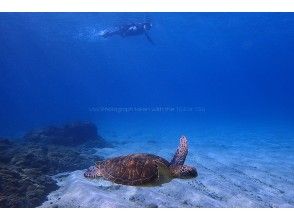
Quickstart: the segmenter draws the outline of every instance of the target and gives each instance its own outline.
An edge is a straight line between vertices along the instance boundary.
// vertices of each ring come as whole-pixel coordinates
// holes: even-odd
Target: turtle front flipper
[[[186,157],[188,153],[188,145],[187,141],[188,142],[186,137],[184,136],[183,135],[180,139],[180,143],[178,148],[171,162],[171,165],[183,165],[185,161]]]
[[[173,165],[169,167],[171,175],[175,178],[190,178],[197,177],[198,175],[196,168],[190,166],[184,165]]]

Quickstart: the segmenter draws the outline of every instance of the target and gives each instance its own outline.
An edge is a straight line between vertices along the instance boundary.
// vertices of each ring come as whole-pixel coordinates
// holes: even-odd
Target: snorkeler
[[[147,32],[151,29],[152,25],[152,24],[148,22],[143,22],[145,23],[136,23],[128,24],[117,27],[112,30],[111,29],[107,30],[107,29],[100,32],[100,36],[104,37],[105,38],[111,37],[115,35],[121,35],[119,36],[124,37],[140,35],[144,34],[150,43],[154,44],[153,40],[150,37]]]

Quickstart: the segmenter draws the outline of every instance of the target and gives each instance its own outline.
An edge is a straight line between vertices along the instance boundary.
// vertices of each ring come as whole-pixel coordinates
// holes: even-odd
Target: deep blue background
[[[245,120],[249,119],[257,121],[280,120],[291,124],[294,120],[294,13],[111,13],[0,13],[0,135],[13,135],[28,129],[46,124],[74,120],[92,120],[98,116],[89,111],[89,107],[110,106],[140,107],[149,106],[189,106],[204,107],[207,111],[200,116],[206,119]],[[127,38],[114,37],[110,39],[101,39],[97,34],[102,29],[129,22],[146,21],[152,21],[154,26],[149,33],[157,45],[152,45],[142,36]]]

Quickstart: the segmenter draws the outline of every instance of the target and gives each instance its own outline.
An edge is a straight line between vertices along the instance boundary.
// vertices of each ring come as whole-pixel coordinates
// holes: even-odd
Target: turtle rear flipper
[[[185,161],[186,157],[188,153],[188,147],[187,138],[184,136],[183,135],[180,139],[180,143],[178,148],[171,162],[171,165],[183,165]]]
[[[154,41],[152,39],[148,34],[146,31],[145,33],[144,33],[147,39],[151,44],[155,45]]]

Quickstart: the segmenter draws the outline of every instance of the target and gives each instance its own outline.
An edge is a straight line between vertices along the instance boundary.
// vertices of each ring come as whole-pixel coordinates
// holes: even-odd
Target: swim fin
[[[155,45],[154,41],[151,39],[149,35],[145,32],[145,35],[147,39],[151,44]]]

